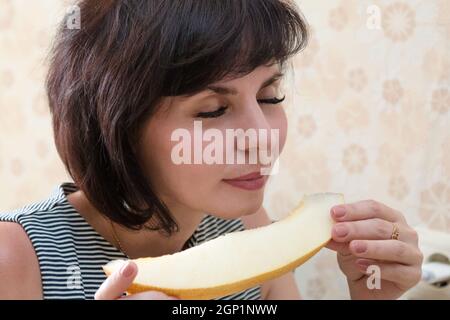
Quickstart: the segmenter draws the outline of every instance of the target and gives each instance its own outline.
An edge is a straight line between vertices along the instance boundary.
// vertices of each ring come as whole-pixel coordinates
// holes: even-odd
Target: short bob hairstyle
[[[46,81],[46,87],[52,119],[56,148],[68,172],[79,189],[83,191],[93,206],[109,219],[131,229],[159,230],[168,235],[179,229],[168,208],[157,196],[154,188],[144,173],[134,151],[144,123],[153,115],[164,96],[191,95],[201,91],[208,85],[228,77],[243,76],[258,67],[274,61],[282,65],[289,58],[303,49],[307,42],[307,25],[302,15],[292,0],[86,0],[77,2],[81,15],[81,29],[67,29],[66,18],[60,25],[49,56],[49,70]]]

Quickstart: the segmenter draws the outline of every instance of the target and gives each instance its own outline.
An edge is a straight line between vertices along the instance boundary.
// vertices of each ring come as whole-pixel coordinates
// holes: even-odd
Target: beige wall
[[[290,138],[282,155],[279,174],[274,177],[267,191],[266,206],[274,217],[281,217],[297,204],[303,194],[323,191],[343,192],[348,202],[371,198],[402,211],[412,225],[423,225],[450,233],[450,0],[373,1],[342,0],[342,1],[319,0],[298,1],[314,32],[309,47],[294,60],[293,86],[289,89]],[[17,207],[46,196],[57,183],[68,178],[56,154],[51,135],[50,118],[43,89],[45,65],[42,63],[58,18],[69,1],[0,0],[0,208],[4,210]],[[334,255],[326,249],[296,271],[304,298],[347,298],[344,280],[338,271]],[[367,13],[368,6],[374,5],[381,10],[380,30],[368,28],[368,18],[376,16]],[[369,26],[376,26],[376,19],[369,19]]]

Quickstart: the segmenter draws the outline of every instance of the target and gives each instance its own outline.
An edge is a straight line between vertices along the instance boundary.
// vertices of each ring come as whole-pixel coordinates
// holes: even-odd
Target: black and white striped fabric
[[[93,299],[96,291],[106,278],[101,266],[114,259],[126,259],[127,257],[101,236],[76,210],[68,201],[66,196],[78,189],[72,182],[64,182],[55,188],[50,197],[42,201],[28,205],[16,210],[8,212],[0,212],[0,221],[18,222],[23,228],[31,241],[39,261],[44,299]],[[206,214],[199,226],[188,242],[188,247],[195,246],[203,242],[233,231],[244,230],[241,219],[225,220]],[[235,294],[218,298],[216,300],[227,300],[234,299],[257,300],[261,298],[260,285]]]

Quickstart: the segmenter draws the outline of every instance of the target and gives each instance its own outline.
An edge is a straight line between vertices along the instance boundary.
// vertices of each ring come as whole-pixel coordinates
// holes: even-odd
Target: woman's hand
[[[397,299],[407,290],[415,285],[421,278],[421,267],[423,256],[418,247],[418,233],[408,225],[402,213],[374,200],[367,200],[358,202],[336,206],[331,209],[331,214],[336,223],[332,231],[332,239],[326,247],[337,252],[337,257],[340,268],[347,278],[351,299]],[[367,271],[367,267],[375,264],[375,270],[379,270],[380,282],[379,288],[372,288],[369,282],[377,275],[372,268]],[[392,237],[396,225],[399,235],[398,239]]]
[[[177,298],[166,295],[164,293],[157,291],[149,291],[127,296],[121,296],[131,284],[137,274],[138,269],[136,264],[131,261],[127,261],[122,267],[112,274],[105,280],[95,294],[95,300],[109,300],[118,299],[123,300],[127,299],[136,300],[177,300]]]

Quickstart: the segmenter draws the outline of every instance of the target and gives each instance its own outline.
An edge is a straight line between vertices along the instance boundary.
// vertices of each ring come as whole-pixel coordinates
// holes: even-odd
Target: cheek
[[[164,124],[164,121],[151,119],[143,131],[138,149],[138,159],[141,166],[144,171],[146,176],[149,181],[155,188],[158,193],[166,193],[176,176],[178,168],[171,162],[171,153],[172,143],[170,140],[172,129],[170,126]]]
[[[149,125],[143,137],[143,142],[141,146],[142,155],[140,160],[146,173],[153,185],[158,186],[159,191],[166,193],[176,193],[184,191],[194,192],[200,194],[215,184],[222,178],[225,167],[224,165],[190,164],[177,164],[176,160],[172,159],[172,154],[175,147],[180,145],[180,140],[172,141],[172,133],[180,127],[165,126],[160,122],[156,127]],[[191,155],[194,156],[194,143],[192,140],[190,144]],[[187,128],[190,137],[194,137],[194,133],[193,128]],[[174,155],[180,155],[176,151]]]

